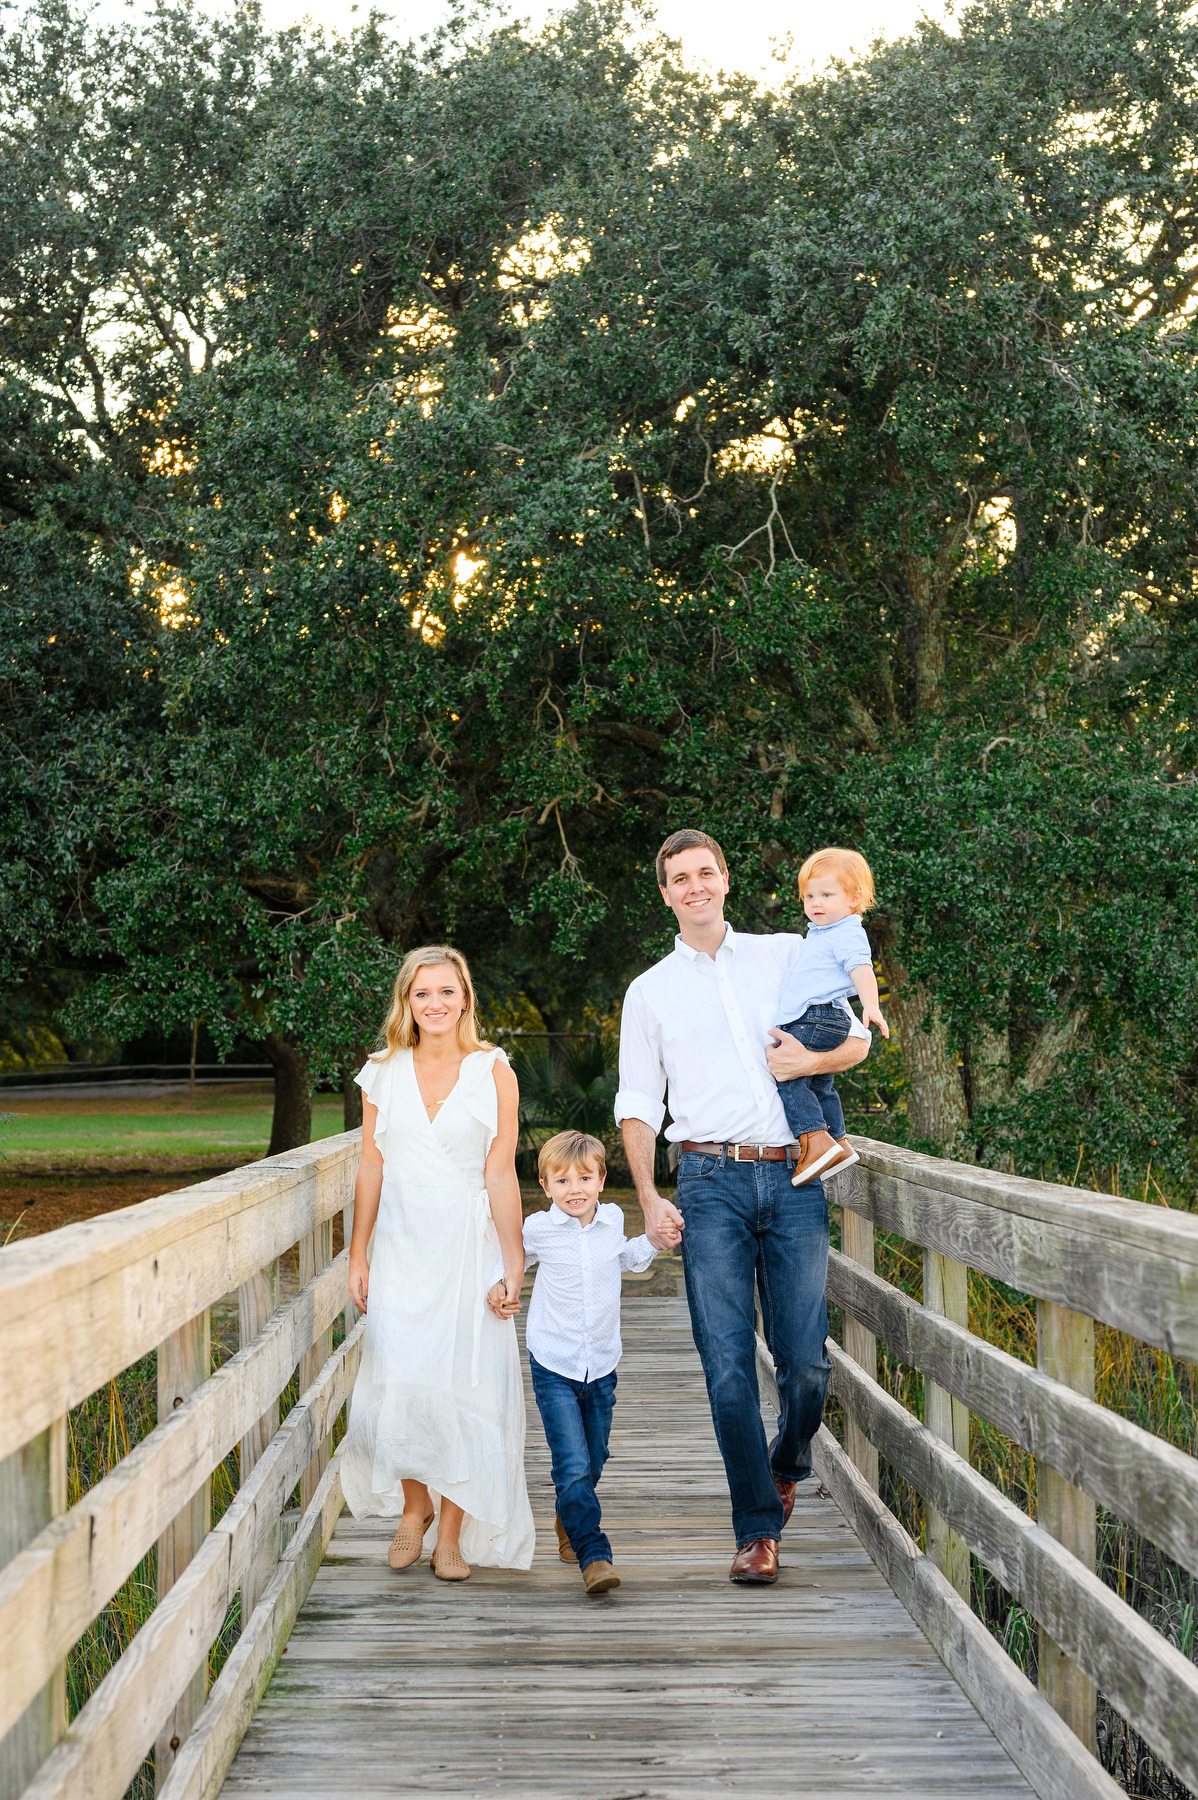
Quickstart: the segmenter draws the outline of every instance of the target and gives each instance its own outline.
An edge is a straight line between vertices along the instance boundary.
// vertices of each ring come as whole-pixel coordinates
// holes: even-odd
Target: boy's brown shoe
[[[577,1557],[571,1545],[559,1515],[555,1514],[554,1523],[557,1537],[559,1558],[563,1563],[572,1564],[577,1563]]]
[[[605,1593],[621,1585],[620,1578],[610,1561],[598,1560],[587,1565],[582,1571],[585,1588],[588,1595]]]

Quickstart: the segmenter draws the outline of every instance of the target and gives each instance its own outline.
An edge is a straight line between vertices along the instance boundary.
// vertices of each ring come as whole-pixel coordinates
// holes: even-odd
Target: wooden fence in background
[[[360,1321],[333,1352],[332,1325],[346,1305],[347,1253],[331,1258],[333,1218],[350,1205],[359,1150],[355,1131],[4,1250],[0,1263],[0,1800],[118,1800],[152,1749],[162,1800],[214,1797],[322,1558],[342,1503],[337,1464],[329,1464],[328,1442],[360,1360]],[[158,1424],[103,1478],[67,1509],[67,1414],[154,1349],[157,1353]],[[66,1655],[155,1544],[159,1604],[68,1727],[65,1700]],[[212,1372],[209,1324],[213,1305],[235,1295],[241,1349]],[[234,1500],[213,1527],[209,1495],[212,1473],[239,1446],[240,1481]],[[208,1655],[240,1591],[241,1634],[209,1694]],[[296,1251],[298,1290],[280,1306],[280,1259]],[[298,1371],[299,1400],[280,1423],[280,1397]],[[283,1521],[298,1486],[301,1514]]]
[[[1097,1689],[1188,1787],[1198,1794],[1198,1668],[1095,1574],[1095,1502],[1102,1504],[1191,1573],[1198,1574],[1198,1461],[1094,1400],[1094,1324],[1097,1320],[1178,1357],[1198,1362],[1198,1217],[1168,1208],[1025,1179],[855,1138],[863,1163],[828,1187],[843,1209],[842,1250],[831,1254],[827,1296],[844,1311],[844,1345],[832,1345],[832,1390],[847,1415],[844,1451],[824,1426],[816,1443],[816,1471],[942,1658],[1043,1800],[1121,1793],[1093,1756]],[[1037,1300],[1037,1368],[969,1331],[966,1301],[970,1267]],[[1039,1695],[969,1608],[970,1551],[1038,1623]],[[969,1465],[969,1414],[981,1416],[1036,1458],[1038,1517],[1032,1520]],[[874,1227],[923,1249],[923,1305],[874,1273]],[[878,1497],[879,1455],[923,1496],[927,1555]],[[926,1422],[920,1422],[876,1381],[879,1339],[894,1359],[923,1374]],[[764,1386],[777,1398],[769,1352],[758,1342]]]

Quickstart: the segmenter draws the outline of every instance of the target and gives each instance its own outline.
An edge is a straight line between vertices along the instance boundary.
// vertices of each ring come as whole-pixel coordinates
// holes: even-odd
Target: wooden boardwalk
[[[531,1574],[479,1570],[457,1589],[434,1581],[425,1564],[398,1577],[384,1561],[392,1525],[343,1516],[274,1677],[225,1781],[225,1795],[474,1798],[523,1795],[535,1800],[689,1800],[726,1793],[765,1797],[827,1794],[1027,1800],[1032,1791],[902,1608],[834,1506],[815,1489],[800,1497],[784,1539],[781,1582],[772,1589],[734,1588],[726,1579],[732,1544],[726,1489],[683,1299],[628,1298],[612,1454],[601,1492],[623,1589],[601,1599],[585,1599],[578,1573],[557,1561],[547,1449],[529,1392],[529,1482],[539,1533]]]

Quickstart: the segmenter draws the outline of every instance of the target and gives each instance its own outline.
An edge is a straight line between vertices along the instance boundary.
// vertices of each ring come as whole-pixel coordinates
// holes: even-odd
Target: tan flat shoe
[[[555,1514],[554,1524],[557,1537],[559,1558],[563,1563],[576,1564],[577,1557],[570,1543],[568,1535],[559,1516]]]
[[[393,1570],[402,1571],[418,1561],[422,1552],[424,1534],[433,1520],[434,1515],[431,1511],[420,1528],[402,1521],[388,1549],[388,1561]]]
[[[471,1571],[457,1547],[449,1548],[438,1545],[430,1559],[430,1566],[433,1574],[439,1579],[446,1581],[464,1581],[470,1577]]]

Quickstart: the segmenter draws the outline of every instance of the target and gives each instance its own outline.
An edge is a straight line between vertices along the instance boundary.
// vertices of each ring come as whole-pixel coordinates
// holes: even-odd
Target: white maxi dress
[[[383,1158],[381,1201],[371,1244],[368,1307],[362,1359],[351,1399],[348,1429],[341,1449],[343,1493],[354,1516],[393,1515],[402,1510],[401,1479],[416,1479],[428,1485],[438,1509],[442,1497],[464,1509],[461,1552],[471,1564],[525,1569],[531,1566],[535,1536],[524,1471],[526,1413],[515,1322],[496,1318],[486,1305],[486,1281],[501,1252],[484,1184],[485,1161],[497,1129],[497,1098],[493,1069],[499,1050],[473,1052],[463,1060],[457,1084],[431,1122],[421,1097],[410,1050],[400,1050],[385,1061],[368,1061],[355,1079],[378,1110],[374,1136]],[[425,1538],[426,1553],[435,1546],[435,1522]]]

